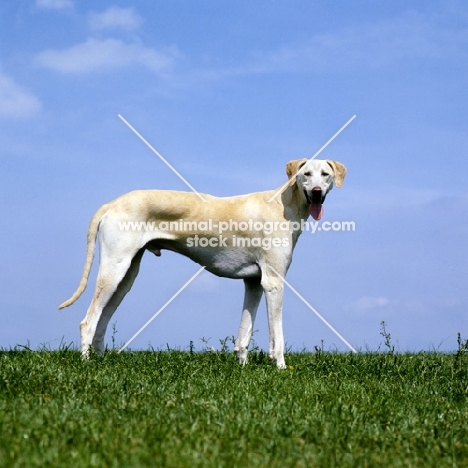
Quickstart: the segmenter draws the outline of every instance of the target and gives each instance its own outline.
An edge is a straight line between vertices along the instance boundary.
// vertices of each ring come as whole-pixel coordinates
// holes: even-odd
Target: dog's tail
[[[60,310],[73,304],[82,294],[86,288],[88,279],[93,261],[95,253],[96,239],[100,223],[104,215],[110,207],[107,205],[103,205],[94,215],[90,223],[87,236],[87,252],[85,265],[79,286],[71,298],[61,304],[58,308]]]

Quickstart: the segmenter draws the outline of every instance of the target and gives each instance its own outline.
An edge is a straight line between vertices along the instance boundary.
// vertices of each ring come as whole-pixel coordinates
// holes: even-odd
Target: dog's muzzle
[[[317,186],[310,191],[303,190],[307,201],[310,206],[309,211],[310,215],[316,220],[320,220],[323,214],[323,209],[322,205],[325,200],[326,195],[323,195],[321,188]]]

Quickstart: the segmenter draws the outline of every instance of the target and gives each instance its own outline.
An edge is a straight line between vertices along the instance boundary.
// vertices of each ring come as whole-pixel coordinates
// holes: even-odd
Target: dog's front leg
[[[284,357],[284,341],[282,323],[282,305],[283,301],[284,287],[282,279],[276,276],[271,276],[271,272],[270,274],[263,274],[261,283],[265,294],[267,308],[270,343],[270,358],[276,361],[277,366],[280,370],[286,368]]]
[[[244,301],[241,322],[237,339],[236,340],[234,351],[236,352],[239,363],[243,365],[247,363],[248,348],[252,334],[256,314],[263,290],[260,277],[244,278],[245,292]]]

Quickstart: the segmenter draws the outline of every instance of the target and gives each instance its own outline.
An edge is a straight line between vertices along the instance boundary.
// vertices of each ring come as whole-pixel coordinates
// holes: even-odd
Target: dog
[[[114,312],[130,289],[138,273],[141,259],[146,249],[159,257],[164,248],[186,256],[217,276],[244,280],[245,294],[240,326],[234,349],[240,364],[247,364],[248,349],[258,306],[263,293],[266,299],[269,331],[269,354],[279,368],[285,368],[282,320],[283,280],[291,263],[294,248],[309,215],[316,220],[321,220],[325,198],[334,185],[341,188],[346,172],[345,166],[337,161],[300,159],[288,162],[286,166],[288,181],[280,189],[237,196],[220,198],[204,194],[166,190],[143,190],[130,192],[102,206],[93,216],[88,230],[86,263],[79,286],[71,298],[59,306],[59,310],[69,306],[80,297],[86,287],[95,252],[96,240],[99,239],[100,259],[95,293],[86,315],[80,325],[82,354],[86,357],[92,347],[98,353],[104,352],[104,338],[107,326]]]

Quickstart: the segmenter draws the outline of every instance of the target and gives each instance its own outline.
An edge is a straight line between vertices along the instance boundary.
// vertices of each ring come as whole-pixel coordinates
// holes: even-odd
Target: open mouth
[[[309,211],[310,215],[316,220],[320,220],[323,214],[323,209],[322,205],[325,200],[325,196],[322,196],[322,191],[320,187],[314,187],[310,193],[304,190],[307,201],[310,206]]]

